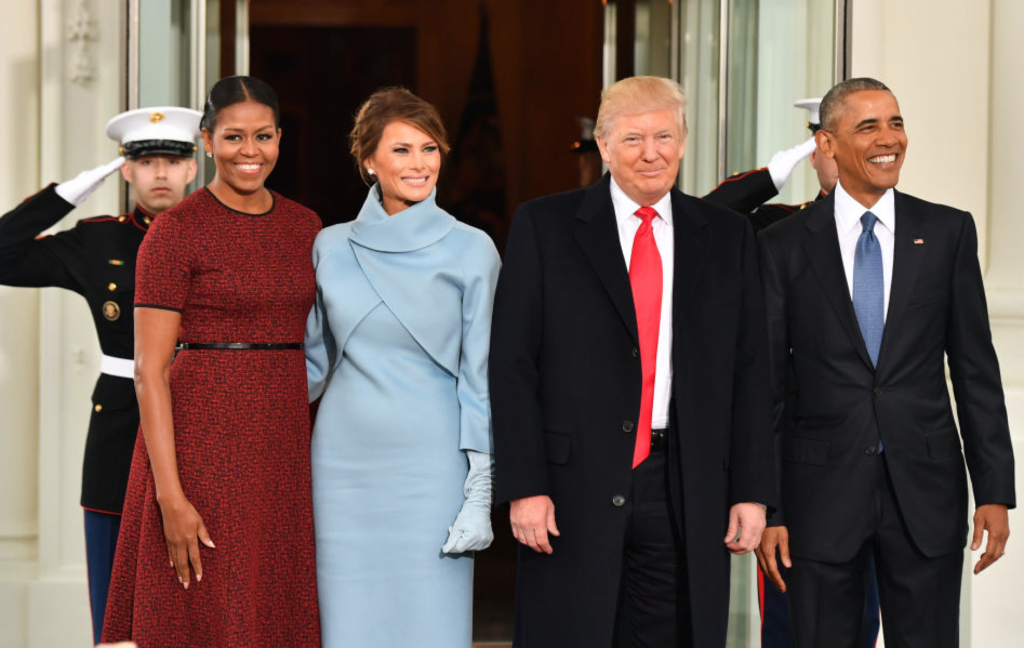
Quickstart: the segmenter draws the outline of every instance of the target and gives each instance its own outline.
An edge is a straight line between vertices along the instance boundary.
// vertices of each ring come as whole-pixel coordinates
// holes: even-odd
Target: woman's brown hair
[[[446,131],[439,114],[434,106],[402,87],[387,87],[374,92],[362,105],[357,112],[353,128],[349,135],[350,143],[350,151],[354,158],[360,175],[367,185],[372,185],[376,180],[367,170],[364,163],[376,151],[385,127],[390,123],[396,121],[404,121],[419,129],[435,140],[440,149],[443,160],[450,150]]]

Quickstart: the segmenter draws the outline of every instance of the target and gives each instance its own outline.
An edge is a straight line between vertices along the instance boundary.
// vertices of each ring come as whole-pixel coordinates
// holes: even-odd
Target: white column
[[[80,507],[81,467],[90,406],[90,395],[97,376],[100,353],[91,318],[83,298],[65,291],[43,290],[40,301],[39,334],[39,416],[38,503],[39,535],[38,577],[29,584],[26,605],[27,645],[31,648],[55,646],[90,646],[92,637],[87,593],[82,511]],[[121,18],[119,4],[94,0],[40,0],[38,32],[40,36],[40,175],[43,182],[64,180],[109,160],[117,155],[117,146],[104,136],[104,123],[119,110]],[[118,182],[112,178],[58,227],[69,227],[79,218],[117,212]]]
[[[992,82],[988,105],[976,107],[986,110],[990,116],[988,133],[978,133],[989,145],[988,183],[989,215],[987,243],[988,253],[986,284],[994,341],[999,355],[1016,458],[1018,498],[1024,495],[1024,252],[1024,219],[1021,214],[1018,184],[1024,172],[1024,162],[1019,153],[1024,137],[1021,113],[1024,108],[1024,58],[1020,41],[1024,28],[1024,5],[1018,0],[992,0],[990,52],[992,57],[991,76]],[[1012,534],[1005,557],[983,574],[974,578],[971,605],[971,647],[1024,645],[1024,633],[1021,624],[1020,584],[1024,577],[1024,521],[1015,510],[1010,516]]]
[[[1018,0],[986,0],[967,4],[957,0],[859,0],[853,4],[852,75],[877,77],[891,87],[899,100],[910,142],[899,188],[920,197],[971,211],[979,230],[979,253],[984,271],[994,340],[999,357],[1013,440],[1020,457],[1024,449],[1024,258],[1020,246],[1024,238],[1024,220],[1020,215],[1017,184],[1024,173],[1024,163],[1016,152],[1024,138],[1020,115],[1024,107],[1024,61],[1019,40],[1024,30],[1024,8]],[[1017,535],[1011,538],[1007,556],[980,576],[970,574],[979,553],[966,552],[961,617],[961,645],[975,648],[1016,645],[1021,642],[1019,584],[1024,578],[1024,559],[1020,559],[1020,517],[1011,511],[1010,522]],[[1022,492],[1021,468],[1018,460],[1017,491]]]
[[[38,290],[0,288],[0,411],[3,415],[0,425],[0,491],[9,495],[0,499],[0,625],[3,645],[22,646],[26,640],[27,587],[36,574],[37,532],[38,371],[36,353],[38,341]],[[0,23],[0,139],[6,143],[0,150],[0,211],[5,212],[38,188],[38,71],[37,2],[25,0],[4,8],[4,18]]]

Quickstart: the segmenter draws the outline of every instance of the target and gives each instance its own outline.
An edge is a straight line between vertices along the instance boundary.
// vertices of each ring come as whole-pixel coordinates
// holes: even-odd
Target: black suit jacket
[[[82,295],[87,300],[103,354],[130,360],[134,353],[133,303],[135,262],[137,251],[147,231],[151,218],[140,209],[118,216],[103,216],[81,220],[71,229],[38,238],[40,233],[58,222],[75,208],[56,193],[55,185],[51,184],[0,218],[0,285],[27,287],[61,287]],[[89,510],[121,514],[139,422],[139,411],[132,379],[100,374],[95,386],[83,467],[81,505]]]
[[[519,569],[520,634],[529,646],[611,646],[622,565],[623,540],[628,510],[617,496],[629,494],[636,422],[640,411],[641,377],[636,320],[628,274],[616,227],[608,175],[592,187],[522,204],[512,224],[496,294],[490,360],[490,377],[496,464],[496,498],[500,502],[546,493],[553,499],[561,537],[553,539],[554,555],[541,555],[521,547]],[[753,501],[773,505],[775,501],[763,303],[752,229],[739,214],[672,190],[675,251],[673,310],[673,413],[679,436],[670,439],[671,487],[679,529],[684,533],[688,579],[679,586],[689,588],[696,646],[724,645],[727,622],[729,555],[722,543],[730,504]]]
[[[832,195],[759,234],[759,241],[768,317],[776,422],[781,444],[782,505],[768,521],[788,526],[793,555],[829,563],[851,560],[867,534],[876,477],[877,443],[881,438],[895,494],[912,540],[926,556],[935,557],[963,549],[967,533],[967,496],[964,454],[971,473],[976,504],[1015,504],[1012,452],[997,359],[992,345],[973,220],[968,213],[895,192],[896,229],[889,306],[876,369],[872,366],[855,316],[840,254]],[[958,436],[946,384],[944,361],[947,357],[961,426]],[[784,415],[787,363],[791,364],[792,411]]]

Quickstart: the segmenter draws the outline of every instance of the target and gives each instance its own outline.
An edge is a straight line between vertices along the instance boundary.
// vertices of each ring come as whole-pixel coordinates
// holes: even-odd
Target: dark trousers
[[[873,553],[875,561],[884,636],[887,648],[956,648],[959,644],[959,606],[963,553],[959,551],[935,558],[927,558],[917,550],[909,535],[896,502],[883,454],[878,457],[878,471],[873,506],[873,524],[858,555],[847,563],[833,564],[794,558],[788,581],[794,644],[798,648],[859,648],[863,645],[865,588],[863,574]]]
[[[669,648],[690,646],[689,605],[683,585],[686,580],[683,544],[676,530],[670,504],[666,451],[654,452],[634,470],[632,485],[627,501],[631,509],[625,541],[622,584],[619,599],[615,648]]]
[[[794,648],[790,624],[789,605],[787,594],[780,591],[766,578],[758,565],[757,570],[758,601],[760,606],[761,634],[762,648]],[[865,593],[863,622],[865,627],[863,633],[864,639],[861,645],[865,648],[874,648],[877,644],[877,639],[880,628],[880,617],[878,588],[873,555],[869,561],[864,576]],[[777,561],[784,581],[789,582],[788,570],[781,564],[781,556],[777,553]]]
[[[120,515],[84,510],[87,570],[94,643],[99,645],[101,635],[113,563],[119,532],[121,517]]]

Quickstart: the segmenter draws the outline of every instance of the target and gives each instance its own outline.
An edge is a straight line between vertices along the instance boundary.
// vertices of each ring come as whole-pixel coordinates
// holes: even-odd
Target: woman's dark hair
[[[351,153],[355,159],[358,171],[366,184],[371,186],[376,180],[367,171],[363,162],[376,151],[385,127],[393,121],[405,121],[430,136],[439,146],[443,159],[448,153],[450,149],[445,128],[435,107],[403,87],[386,87],[372,94],[362,105],[357,112],[353,128],[349,135]]]
[[[247,101],[252,101],[269,107],[273,112],[275,128],[280,126],[278,97],[275,92],[265,81],[249,76],[232,76],[220,79],[211,88],[205,103],[203,115],[200,124],[200,128],[213,131],[219,111],[228,106]]]

